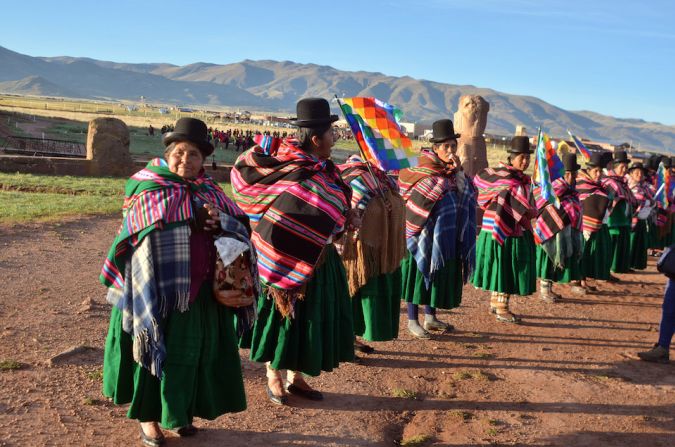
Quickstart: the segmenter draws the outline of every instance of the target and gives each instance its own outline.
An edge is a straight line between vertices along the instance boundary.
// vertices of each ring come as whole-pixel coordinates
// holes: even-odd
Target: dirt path
[[[275,407],[265,399],[263,367],[243,360],[249,410],[212,421],[197,421],[204,430],[192,441],[170,437],[167,445],[211,445],[248,446],[295,445],[386,446],[417,435],[430,437],[424,445],[448,445],[671,446],[675,444],[675,366],[644,364],[633,355],[656,341],[664,280],[652,266],[644,273],[623,276],[620,285],[603,285],[602,295],[569,298],[558,305],[546,305],[534,297],[515,299],[514,309],[525,317],[522,326],[496,324],[487,312],[487,294],[466,286],[463,307],[442,316],[456,326],[457,332],[425,342],[412,340],[402,328],[400,340],[375,344],[378,351],[364,359],[361,365],[346,364],[334,372],[310,381],[327,395],[322,403],[292,400],[289,407]],[[138,445],[137,424],[125,418],[125,408],[113,406],[100,396],[100,373],[109,309],[96,277],[117,226],[117,219],[101,217],[72,222],[0,228],[0,360],[13,359],[23,364],[20,370],[0,371],[0,445]],[[60,357],[54,357],[74,347],[80,348]]]

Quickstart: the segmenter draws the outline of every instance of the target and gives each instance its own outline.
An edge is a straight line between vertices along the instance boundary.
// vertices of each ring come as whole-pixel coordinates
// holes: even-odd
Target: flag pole
[[[359,142],[358,139],[355,138],[357,145],[369,172],[373,178],[383,199],[385,198],[384,191],[378,179],[375,175],[367,158],[364,151]],[[343,115],[346,117],[344,110],[342,107],[342,103],[336,94],[334,96]],[[353,134],[353,129],[352,132]]]

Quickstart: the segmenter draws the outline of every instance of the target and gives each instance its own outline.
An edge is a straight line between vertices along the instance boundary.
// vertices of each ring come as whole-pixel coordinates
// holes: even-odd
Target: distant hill
[[[428,121],[453,115],[462,94],[479,94],[491,104],[487,133],[512,134],[516,125],[524,125],[533,133],[538,126],[556,136],[564,136],[568,128],[583,137],[616,143],[629,142],[651,149],[670,152],[675,151],[675,127],[636,119],[621,119],[586,111],[567,111],[534,97],[509,94],[469,85],[454,85],[403,77],[388,76],[381,73],[341,71],[328,66],[269,60],[254,61],[250,60],[224,65],[197,63],[183,66],[161,63],[130,64],[69,57],[31,57],[0,47],[0,91],[6,93],[127,100],[137,100],[141,95],[151,102],[179,104],[239,107],[278,112],[292,113],[297,99],[308,96],[374,96],[396,105],[404,111],[404,121]]]

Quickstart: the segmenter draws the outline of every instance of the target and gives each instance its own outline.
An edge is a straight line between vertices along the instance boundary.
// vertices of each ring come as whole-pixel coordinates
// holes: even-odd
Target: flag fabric
[[[402,115],[400,110],[391,105],[372,97],[352,97],[339,100],[340,107],[367,161],[384,171],[398,170],[417,166],[419,155],[412,147],[412,142],[400,127],[399,120]]]
[[[548,136],[540,130],[537,142],[537,147],[535,153],[535,161],[533,182],[539,184],[542,198],[555,205],[556,209],[560,207],[560,202],[551,183],[564,175],[564,165],[553,148],[550,140]]]
[[[661,204],[664,209],[668,208],[668,195],[670,188],[671,181],[670,176],[669,169],[665,167],[662,161],[659,165],[657,172],[657,193],[655,197],[655,201]]]
[[[258,134],[254,136],[254,142],[263,149],[264,154],[269,155],[276,154],[282,140],[283,139],[264,134]]]
[[[590,160],[590,152],[581,141],[568,130],[568,133],[573,140],[575,145],[580,153],[581,153],[586,161]]]

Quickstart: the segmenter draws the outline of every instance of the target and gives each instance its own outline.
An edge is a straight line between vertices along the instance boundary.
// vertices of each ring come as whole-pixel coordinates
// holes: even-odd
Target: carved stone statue
[[[485,140],[483,136],[487,123],[487,117],[489,110],[489,104],[483,97],[476,95],[464,95],[460,97],[458,109],[454,116],[454,123],[456,131],[462,135],[458,141],[458,155],[462,163],[465,172],[472,176],[488,166]]]

